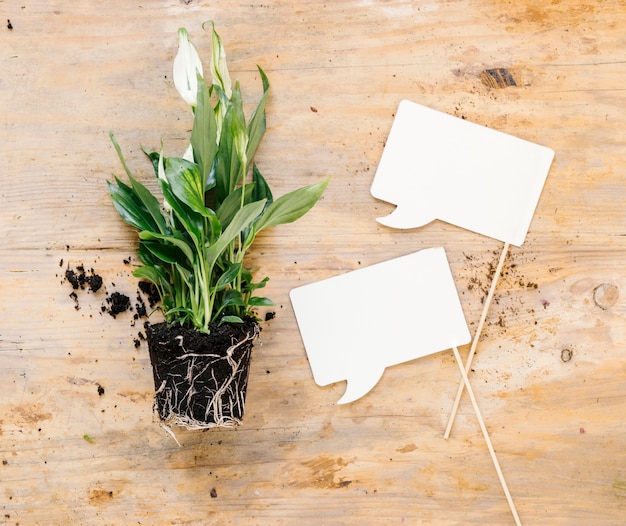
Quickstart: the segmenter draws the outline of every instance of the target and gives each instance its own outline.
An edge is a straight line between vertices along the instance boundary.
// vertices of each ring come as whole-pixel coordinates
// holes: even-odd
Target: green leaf
[[[109,134],[110,139],[112,142],[117,154],[120,161],[126,173],[129,177],[133,177],[126,163],[122,153],[119,145],[112,131],[110,131]]]
[[[144,247],[144,243],[140,243],[137,249],[137,254],[141,263],[148,266],[152,266],[157,264],[159,260],[149,251]]]
[[[246,175],[246,164],[245,151],[247,147],[247,131],[239,86],[237,82],[232,93],[232,98],[228,102],[222,125],[220,136],[220,143],[218,148],[216,168],[216,208],[231,194]]]
[[[247,158],[250,162],[252,160],[266,130],[266,120],[265,109],[269,88],[270,86],[268,78],[260,66],[257,66],[259,73],[260,73],[263,85],[263,95],[252,115],[248,127],[248,135]]]
[[[178,263],[174,263],[174,267],[177,273],[183,280],[190,290],[193,286],[195,275],[192,271],[183,266]]]
[[[229,289],[223,295],[220,307],[220,311],[226,307],[239,306],[245,306],[245,302],[243,296],[240,291],[233,289]]]
[[[250,247],[254,241],[258,232],[256,230],[254,227],[254,224],[251,224],[245,228],[242,232],[241,239],[241,244],[240,249],[245,253]]]
[[[225,323],[243,323],[243,319],[238,316],[232,315],[228,315],[222,317],[219,322],[219,326],[220,326]]]
[[[224,128],[223,123],[229,104],[229,97],[219,85],[213,84],[209,87],[209,92],[212,98],[216,99],[214,111],[218,130],[218,143],[221,143],[221,133]]]
[[[181,326],[186,319],[193,321],[194,319],[194,312],[190,309],[186,307],[175,307],[166,311],[164,314],[167,319],[171,321],[179,321]],[[178,316],[174,317],[173,314],[181,314],[185,314],[185,316]]]
[[[205,230],[205,236],[208,235],[208,238],[205,237],[205,243],[212,244],[218,239],[222,232],[222,224],[216,213],[207,207],[207,211],[206,218],[209,226]]]
[[[143,151],[150,160],[152,164],[154,171],[156,177],[158,177],[158,166],[160,154],[161,153],[151,150],[142,147]]]
[[[172,244],[167,244],[156,242],[144,241],[143,244],[152,254],[162,261],[169,264],[178,263],[186,267],[186,256],[180,248]]]
[[[166,277],[161,270],[154,266],[140,266],[135,269],[132,273],[134,277],[141,279],[146,279],[158,286],[168,282]]]
[[[217,209],[231,192],[234,185],[231,186],[231,173],[238,173],[240,162],[235,150],[233,143],[233,139],[230,132],[232,121],[232,106],[228,104],[223,118],[217,155],[215,170],[216,183],[215,190],[215,205]]]
[[[171,284],[162,269],[156,266],[143,266],[136,268],[133,272],[133,276],[137,278],[147,280],[153,283],[156,287],[159,293],[160,298],[163,303],[165,303],[165,297],[171,294]]]
[[[131,176],[128,176],[136,196],[140,199],[145,208],[150,214],[158,227],[160,232],[164,234],[168,232],[168,230],[165,219],[161,210],[160,204],[157,198],[144,186]]]
[[[232,135],[236,153],[240,161],[242,168],[241,173],[233,173],[231,168],[231,190],[235,188],[239,183],[243,182],[242,179],[246,174],[248,163],[247,153],[249,140],[247,128],[239,82],[237,81],[232,92],[231,103],[231,107],[233,112],[232,116],[231,129],[230,131]]]
[[[210,95],[204,79],[198,74],[198,91],[197,106],[195,112],[192,132],[191,133],[191,144],[193,149],[194,159],[199,167],[201,178],[201,187],[205,190],[213,186],[215,175],[214,177],[213,167],[218,147],[217,142],[217,125],[213,108],[211,104]]]
[[[220,291],[226,288],[239,275],[242,265],[241,263],[229,263],[227,267],[224,271],[220,276],[215,286],[215,291]]]
[[[264,279],[257,283],[253,283],[251,280],[251,275],[250,278],[244,278],[246,281],[245,286],[244,284],[243,290],[248,293],[252,292],[257,289],[264,288],[269,280],[269,277],[265,277]]]
[[[238,188],[233,192],[229,194],[219,207],[216,212],[223,228],[227,227],[234,216],[241,207],[242,199],[242,192],[245,192],[243,198],[244,204],[253,201],[257,201],[264,198],[254,199],[254,193],[255,183],[250,183],[245,186],[245,190],[243,187]]]
[[[268,306],[275,306],[274,302],[270,299],[266,297],[253,297],[248,300],[248,305],[255,307]]]
[[[148,231],[140,231],[139,234],[140,239],[149,241],[150,240],[161,240],[171,244],[179,248],[184,254],[187,259],[192,266],[194,262],[194,256],[193,247],[190,247],[188,243],[183,239],[178,238],[173,236],[164,235]]]
[[[318,183],[300,188],[282,196],[269,205],[263,214],[258,220],[255,225],[258,233],[264,229],[283,224],[292,222],[298,219],[308,212],[315,204],[321,196],[329,182],[329,178]]]
[[[265,205],[265,200],[249,203],[239,210],[230,223],[213,245],[207,248],[205,252],[205,258],[209,264],[209,268],[212,268],[217,259],[233,240],[238,236],[240,232],[248,226],[259,216]]]
[[[159,179],[161,190],[166,200],[170,205],[176,217],[180,222],[185,230],[192,238],[198,247],[201,243],[203,228],[203,221],[201,215],[195,212],[189,207],[174,195],[168,182],[161,179]]]
[[[165,164],[165,175],[173,193],[177,198],[196,212],[205,215],[206,213],[206,207],[204,203],[204,186],[198,165],[181,158],[168,158]]]
[[[115,178],[117,185],[107,181],[109,192],[114,206],[121,217],[124,221],[139,230],[159,230],[158,226],[150,214],[132,188]]]
[[[254,192],[251,199],[255,201],[263,199],[267,199],[267,207],[273,202],[273,198],[272,193],[268,184],[256,165],[254,163],[252,173],[252,180],[254,184]]]

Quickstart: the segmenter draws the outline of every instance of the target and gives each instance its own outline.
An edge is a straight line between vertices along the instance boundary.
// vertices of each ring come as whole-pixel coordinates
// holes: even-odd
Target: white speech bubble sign
[[[370,191],[374,197],[396,205],[396,209],[388,216],[376,219],[382,224],[395,228],[407,229],[425,225],[436,219],[518,246],[523,245],[554,155],[553,150],[417,104],[403,99],[398,108]]]
[[[347,379],[347,389],[338,404],[353,402],[369,392],[380,380],[385,368],[468,343],[471,339],[444,249],[439,247],[424,250],[293,289],[289,293],[315,382],[321,387]]]

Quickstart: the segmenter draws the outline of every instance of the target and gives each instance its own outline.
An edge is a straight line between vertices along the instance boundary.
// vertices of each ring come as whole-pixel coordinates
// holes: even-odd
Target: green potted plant
[[[273,305],[270,299],[256,295],[267,283],[268,277],[256,281],[244,258],[258,234],[271,227],[295,221],[311,209],[321,196],[329,179],[294,190],[274,200],[269,186],[253,159],[266,128],[265,108],[270,82],[258,66],[263,88],[262,97],[247,122],[245,118],[239,82],[231,83],[221,39],[211,23],[212,49],[210,67],[212,82],[205,82],[201,61],[184,28],[179,29],[179,47],[174,63],[174,83],[181,96],[192,107],[193,123],[189,146],[183,157],[165,157],[162,151],[144,150],[152,164],[162,195],[160,200],[130,173],[113,133],[111,139],[128,178],[128,183],[116,178],[108,186],[113,203],[123,220],[139,232],[138,256],[140,263],[133,273],[135,277],[154,283],[161,300],[160,305],[165,321],[145,325],[155,384],[155,408],[165,425],[176,424],[192,429],[239,425],[243,416],[250,358],[254,341],[259,333],[259,321],[254,312],[255,307]]]

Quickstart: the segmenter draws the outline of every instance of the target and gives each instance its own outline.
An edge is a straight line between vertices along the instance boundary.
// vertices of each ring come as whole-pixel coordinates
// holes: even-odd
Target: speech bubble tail
[[[400,229],[409,229],[423,226],[433,221],[435,217],[429,215],[425,215],[422,211],[408,205],[400,205],[390,214],[386,216],[377,218],[376,221],[383,225],[393,228]]]
[[[378,382],[382,376],[384,371],[384,367],[383,369],[374,369],[365,371],[361,375],[348,378],[346,390],[344,394],[336,404],[345,404],[353,402],[367,394]]]

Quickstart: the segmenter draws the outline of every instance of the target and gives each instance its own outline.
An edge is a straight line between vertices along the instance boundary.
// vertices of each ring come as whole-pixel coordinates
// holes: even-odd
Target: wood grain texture
[[[469,377],[523,524],[620,525],[626,512],[626,223],[624,177],[626,171],[625,4],[619,1],[536,0],[506,1],[319,0],[94,2],[70,3],[55,0],[0,1],[3,24],[0,28],[0,298],[0,524],[511,524],[512,519],[470,405],[464,397],[450,440],[442,437],[460,376],[449,351],[388,369],[379,385],[367,397],[347,406],[335,406],[344,386],[315,386],[287,295],[292,287],[431,246],[445,245],[470,327],[475,328],[501,244],[440,222],[407,232],[390,231],[373,220],[392,208],[371,198],[369,189],[398,101],[405,98],[553,148],[557,153],[525,245],[510,251]],[[119,221],[107,195],[105,181],[121,170],[107,135],[113,129],[137,177],[154,184],[139,146],[158,147],[162,139],[168,154],[183,152],[192,117],[173,87],[171,75],[178,26],[186,26],[205,60],[209,58],[209,40],[200,23],[214,19],[227,49],[232,76],[238,77],[251,106],[262,92],[255,64],[263,66],[272,84],[268,107],[268,131],[256,160],[278,194],[329,175],[333,179],[321,203],[301,221],[263,234],[252,259],[271,279],[267,292],[276,302],[276,317],[263,325],[262,344],[254,352],[245,423],[237,430],[175,431],[182,448],[152,420],[152,376],[146,348],[132,344],[141,330],[129,312],[114,319],[101,309],[107,293],[117,290],[134,297],[137,285],[125,260],[134,253],[134,234]],[[63,271],[81,263],[103,276],[107,290],[80,294],[78,311]]]

